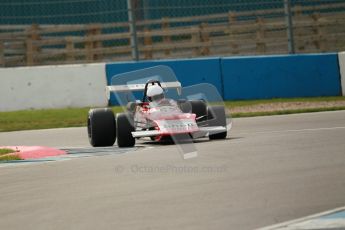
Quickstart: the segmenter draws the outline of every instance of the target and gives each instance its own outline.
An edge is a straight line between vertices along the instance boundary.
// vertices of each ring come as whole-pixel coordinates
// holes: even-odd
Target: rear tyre
[[[133,120],[133,116],[129,113],[119,113],[121,114],[117,114],[116,119],[117,127],[116,131],[117,139],[117,143],[118,147],[133,147],[135,144],[135,137],[134,139],[131,133],[135,130],[133,125],[134,121]]]
[[[137,103],[135,102],[128,102],[127,106],[126,107],[127,111],[130,113],[134,114],[136,109]]]
[[[115,130],[116,128],[116,124],[113,111],[111,109],[105,108],[101,108],[99,109],[93,109],[89,110],[88,116],[87,127],[89,140],[90,144],[94,147],[108,146],[112,146],[115,142],[116,138],[116,134]]]
[[[207,108],[207,112],[208,126],[221,126],[226,127],[226,117],[225,110],[224,106],[210,106]],[[225,139],[227,135],[227,131],[219,133],[209,135],[209,139],[211,140],[218,139]]]
[[[199,122],[207,120],[207,106],[205,102],[206,101],[200,100],[192,100],[188,102],[191,104],[192,109],[192,113],[196,114],[196,118],[199,118],[199,119],[196,121]],[[202,117],[200,118],[198,117]]]
[[[191,113],[192,111],[192,106],[190,102],[186,100],[178,100],[177,102],[178,106],[184,114],[185,113]]]

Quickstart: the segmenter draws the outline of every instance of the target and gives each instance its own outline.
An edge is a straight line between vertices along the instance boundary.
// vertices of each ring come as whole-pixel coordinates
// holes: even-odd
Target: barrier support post
[[[291,0],[284,0],[284,8],[285,18],[287,30],[288,45],[288,49],[290,54],[294,54],[295,52],[294,42],[293,27],[292,17],[291,6]]]
[[[4,52],[4,44],[1,40],[0,42],[0,66],[3,67],[5,66],[5,59],[4,55],[5,57]]]

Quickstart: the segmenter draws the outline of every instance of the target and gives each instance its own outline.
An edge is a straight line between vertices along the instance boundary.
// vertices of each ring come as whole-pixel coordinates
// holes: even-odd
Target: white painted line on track
[[[326,219],[322,220],[319,219],[325,216],[344,211],[345,207],[341,207],[337,208],[320,213],[296,219],[266,227],[260,228],[256,230],[306,230],[310,229],[317,230],[315,229],[325,230],[329,229],[336,230],[345,229],[345,220],[342,218],[330,220]]]
[[[28,160],[20,160],[5,162],[0,163],[0,168],[5,167],[13,167],[27,165],[39,164],[48,163],[53,163],[57,162],[70,160],[70,158],[64,157],[47,157],[47,158]]]

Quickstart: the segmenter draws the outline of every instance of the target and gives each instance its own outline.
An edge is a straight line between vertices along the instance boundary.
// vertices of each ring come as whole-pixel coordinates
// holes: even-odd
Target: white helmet
[[[146,95],[147,93],[148,100],[152,102],[153,101],[159,100],[164,98],[164,92],[162,88],[158,85],[150,85],[147,90],[147,91]]]

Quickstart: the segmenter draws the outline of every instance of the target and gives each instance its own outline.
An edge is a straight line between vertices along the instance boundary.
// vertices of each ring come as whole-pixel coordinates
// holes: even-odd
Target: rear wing
[[[145,89],[145,84],[129,84],[125,85],[114,85],[106,86],[106,94],[109,100],[111,92],[120,92],[137,91],[141,91]],[[180,95],[181,93],[181,83],[177,81],[173,82],[162,82],[161,85],[163,89],[176,89],[178,94]]]

